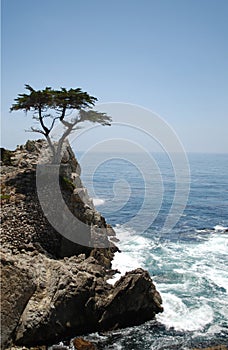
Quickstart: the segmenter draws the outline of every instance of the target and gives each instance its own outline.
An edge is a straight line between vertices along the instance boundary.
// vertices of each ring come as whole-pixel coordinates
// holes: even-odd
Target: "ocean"
[[[98,210],[115,229],[121,254],[116,252],[112,267],[119,270],[121,274],[138,267],[148,270],[163,300],[164,312],[151,321],[136,327],[132,327],[102,334],[97,333],[86,335],[86,339],[93,341],[97,344],[99,349],[132,350],[191,349],[195,347],[204,347],[220,344],[228,344],[228,154],[188,154],[190,178],[183,179],[182,195],[176,196],[178,185],[172,162],[165,154],[152,154],[159,176],[152,172],[149,164],[144,161],[142,154],[110,154],[92,153],[89,158],[84,154],[77,154],[82,170],[82,179]],[[173,227],[169,227],[165,224],[168,215],[179,218]],[[179,201],[173,212],[171,207],[175,201]],[[108,282],[113,283],[119,278],[120,274]]]

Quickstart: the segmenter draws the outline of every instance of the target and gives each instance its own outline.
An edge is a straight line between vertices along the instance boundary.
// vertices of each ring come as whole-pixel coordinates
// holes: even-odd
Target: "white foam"
[[[227,227],[220,225],[216,225],[215,227],[214,225],[214,229],[217,233],[218,232],[222,231],[223,232],[228,229],[228,227]]]
[[[227,304],[228,300],[222,289],[223,288],[228,291],[228,270],[226,267],[228,255],[228,240],[226,234],[221,234],[225,228],[224,226],[215,227],[218,231],[214,231],[210,230],[210,234],[205,239],[194,244],[186,242],[176,242],[168,241],[161,243],[155,240],[146,238],[123,226],[117,225],[115,230],[120,241],[118,245],[122,253],[116,253],[113,262],[113,268],[120,271],[121,275],[130,270],[140,267],[144,268],[150,264],[155,275],[154,280],[156,287],[161,294],[163,300],[164,312],[156,316],[158,321],[162,323],[168,328],[173,328],[178,331],[193,331],[197,334],[202,332],[205,333],[205,326],[213,322],[213,318],[221,317],[227,320]],[[210,295],[202,294],[207,286],[216,292]],[[118,274],[108,281],[113,284],[120,278],[120,274]],[[156,277],[156,268],[164,273],[164,276],[160,276]],[[212,327],[209,332],[216,333],[217,329]],[[224,294],[221,302],[220,298],[220,293]]]
[[[120,275],[119,273],[115,275],[114,276],[113,278],[108,280],[107,282],[111,284],[113,284],[122,276],[127,272],[135,269],[139,267],[139,262],[129,255],[129,254],[122,252],[121,253],[117,252],[112,263],[112,268],[117,270],[120,271]]]
[[[195,229],[195,232],[198,233],[210,233],[213,231],[210,229]]]
[[[135,269],[140,267],[144,268],[144,264],[145,254],[142,252],[148,251],[149,241],[145,238],[141,236],[136,234],[133,230],[125,228],[121,225],[116,225],[115,230],[117,238],[121,241],[117,244],[121,251],[121,253],[118,252],[116,253],[112,262],[112,268],[120,271],[120,274],[116,274],[113,278],[108,280],[107,283],[113,284],[123,275],[127,272]]]
[[[213,325],[211,326],[210,326],[207,332],[207,334],[213,335],[218,334],[222,332],[223,328],[218,325]]]
[[[105,200],[100,198],[93,198],[93,202],[95,206],[105,205],[103,204],[105,204]]]
[[[210,254],[219,255],[223,254],[228,255],[228,244],[227,235],[221,235],[217,232],[209,237],[208,240],[207,240],[199,245],[195,246],[192,249],[191,246],[188,250],[191,255],[189,256],[193,256],[196,257],[200,255],[204,258],[206,254]]]
[[[228,231],[228,227],[224,226],[217,224],[219,225],[216,225],[212,228],[214,229],[207,228],[199,229],[195,229],[195,232],[198,233],[213,233],[211,232],[220,233],[224,233],[227,229]]]
[[[225,270],[227,269],[221,269],[210,267],[205,267],[203,272],[204,276],[211,280],[216,285],[221,288],[224,288],[228,293],[228,271]]]
[[[213,311],[211,307],[207,304],[203,304],[197,308],[189,308],[184,304],[180,298],[170,293],[161,293],[164,309],[164,313],[157,315],[157,320],[162,323],[168,328],[173,328],[178,331],[192,331],[201,330],[208,324],[213,320]]]

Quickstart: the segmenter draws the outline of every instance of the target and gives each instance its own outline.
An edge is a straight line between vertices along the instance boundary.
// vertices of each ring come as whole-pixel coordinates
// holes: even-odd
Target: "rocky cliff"
[[[47,146],[43,140],[29,141],[24,146],[20,146],[14,151],[7,151],[1,148],[2,160],[2,182],[1,197],[2,201],[1,268],[2,276],[1,280],[2,332],[2,347],[7,348],[15,344],[29,347],[34,346],[51,344],[63,339],[88,332],[112,329],[139,324],[154,318],[155,314],[162,311],[161,298],[147,272],[141,269],[129,272],[112,286],[106,282],[114,272],[111,268],[111,264],[114,254],[118,249],[111,240],[115,235],[114,230],[96,210],[83,185],[80,178],[80,167],[69,145],[66,144],[58,176],[63,199],[71,213],[81,222],[86,224],[85,235],[90,243],[86,245],[78,244],[76,239],[70,240],[50,224],[40,204],[40,198],[37,192],[37,171],[40,153]],[[46,196],[55,190],[46,187],[42,189]],[[73,229],[72,237],[81,233],[79,227]],[[51,200],[50,211],[55,209],[56,202]],[[57,219],[62,223],[63,217]]]

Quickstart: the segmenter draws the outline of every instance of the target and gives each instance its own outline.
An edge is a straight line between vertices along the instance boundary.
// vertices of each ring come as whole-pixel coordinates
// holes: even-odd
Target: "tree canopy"
[[[21,110],[27,113],[31,111],[33,118],[41,125],[37,128],[32,126],[30,131],[40,133],[45,136],[52,151],[54,160],[59,162],[59,159],[64,141],[72,131],[77,129],[78,124],[88,121],[94,123],[99,123],[104,126],[111,125],[112,118],[105,113],[98,112],[92,109],[97,99],[96,97],[92,96],[78,88],[74,89],[72,88],[68,89],[64,88],[57,90],[47,87],[42,90],[34,90],[31,86],[26,84],[25,87],[30,93],[19,94],[15,100],[15,103],[11,106],[10,111],[16,111]],[[51,132],[58,121],[64,125],[64,131],[57,143],[57,148],[55,147],[53,142],[51,139]],[[74,111],[76,115],[71,116]]]

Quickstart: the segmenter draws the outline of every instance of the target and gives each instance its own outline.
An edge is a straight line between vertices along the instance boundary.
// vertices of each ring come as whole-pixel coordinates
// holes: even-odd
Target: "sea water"
[[[87,338],[95,342],[100,349],[136,349],[140,350],[149,349],[190,349],[197,346],[202,347],[218,344],[228,344],[228,154],[188,154],[190,168],[189,195],[184,209],[176,225],[169,230],[163,229],[165,220],[169,212],[175,197],[175,171],[168,157],[162,154],[155,154],[154,158],[158,165],[161,177],[147,183],[147,179],[153,179],[153,174],[143,164],[143,157],[140,153],[129,158],[127,154],[103,155],[98,153],[90,157],[90,162],[81,154],[79,158],[83,169],[82,176],[83,181],[94,201],[97,208],[113,226],[120,241],[117,243],[122,253],[116,253],[113,263],[113,268],[119,270],[121,274],[138,267],[148,270],[163,300],[164,312],[157,315],[156,319],[136,327],[132,327],[102,334],[90,334]],[[146,186],[150,186],[151,200],[147,198]],[[146,229],[144,224],[151,216],[151,223]],[[119,278],[120,274],[108,282],[113,283]]]

